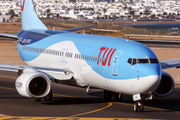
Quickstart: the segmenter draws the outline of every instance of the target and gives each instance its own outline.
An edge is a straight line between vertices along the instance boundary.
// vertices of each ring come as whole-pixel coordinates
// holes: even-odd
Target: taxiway
[[[147,101],[144,103],[145,107],[145,111],[137,113],[133,111],[133,103],[132,96],[124,95],[122,101],[120,102],[113,101],[109,102],[103,100],[103,91],[99,89],[91,89],[87,94],[85,88],[72,87],[64,85],[54,83],[52,84],[53,96],[53,101],[47,101],[43,100],[40,102],[36,102],[30,98],[25,98],[19,95],[15,89],[14,84],[17,76],[16,73],[9,73],[1,71],[0,72],[0,114],[5,118],[10,116],[25,117],[39,117],[37,116],[46,117],[52,117],[54,118],[59,117],[78,118],[84,117],[89,118],[110,118],[115,119],[113,118],[140,119],[180,119],[180,89],[177,84],[175,91],[170,96],[166,97],[158,98],[154,98],[150,101]]]

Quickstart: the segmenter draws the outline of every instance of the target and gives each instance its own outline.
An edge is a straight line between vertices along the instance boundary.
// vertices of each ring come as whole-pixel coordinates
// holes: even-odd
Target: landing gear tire
[[[137,111],[143,112],[144,111],[144,107],[143,103],[142,103],[138,101],[134,103],[134,112],[139,112]]]
[[[49,94],[45,97],[45,101],[52,101],[52,97],[53,97],[52,93],[52,89]]]
[[[136,101],[134,104],[134,112],[138,112],[138,103]]]
[[[141,103],[140,110],[140,112],[144,112],[144,107],[143,103]]]
[[[107,101],[111,101],[113,94],[113,92],[104,90],[104,99]]]
[[[122,99],[122,94],[120,93],[114,93],[114,97],[117,102],[120,102]]]

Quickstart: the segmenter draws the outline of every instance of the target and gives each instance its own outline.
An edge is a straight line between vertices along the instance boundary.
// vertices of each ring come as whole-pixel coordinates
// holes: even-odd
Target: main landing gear
[[[138,101],[137,100],[134,104],[134,112],[139,112],[137,111],[143,112],[144,110],[144,106],[142,102]]]
[[[53,94],[52,93],[52,89],[49,94],[45,97],[45,101],[52,101]]]
[[[52,101],[53,96],[52,91],[52,89],[49,94],[44,98],[46,102],[47,101]],[[33,100],[37,102],[41,101],[41,98],[36,98]]]
[[[104,91],[104,99],[107,101],[111,101],[113,96],[114,96],[115,100],[117,101],[121,101],[122,97],[122,94],[121,93],[117,93],[105,90]]]

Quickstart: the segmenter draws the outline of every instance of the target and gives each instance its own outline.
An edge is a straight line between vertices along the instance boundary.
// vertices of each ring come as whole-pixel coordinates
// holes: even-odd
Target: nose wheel
[[[144,110],[144,106],[142,102],[138,101],[137,100],[134,104],[134,112],[139,112],[137,111],[143,112]]]

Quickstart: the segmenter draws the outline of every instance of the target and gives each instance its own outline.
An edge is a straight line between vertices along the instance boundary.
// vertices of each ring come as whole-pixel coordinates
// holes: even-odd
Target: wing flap
[[[37,67],[32,67],[32,68],[37,70],[38,71],[42,72],[46,74],[48,74],[49,77],[52,78],[60,80],[68,80],[72,78],[73,76],[73,72],[67,69],[57,69],[51,68]]]
[[[52,68],[38,67],[31,66],[21,65],[4,64],[3,64],[0,64],[0,70],[5,71],[13,72],[17,72],[18,74],[19,70],[28,70],[26,71],[30,70],[29,71],[33,70],[41,72],[45,74],[51,79],[51,78],[61,80],[68,80],[72,78],[73,76],[73,72],[67,69],[56,69]]]
[[[175,67],[179,67],[180,65],[180,59],[174,59],[172,60],[160,61],[160,64],[162,69],[166,69]]]

